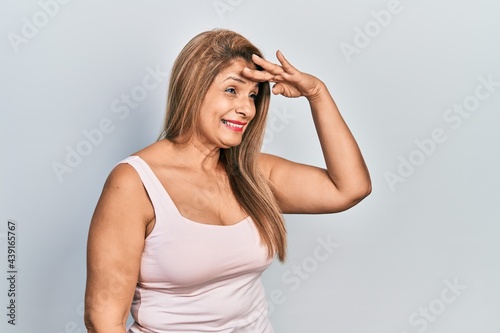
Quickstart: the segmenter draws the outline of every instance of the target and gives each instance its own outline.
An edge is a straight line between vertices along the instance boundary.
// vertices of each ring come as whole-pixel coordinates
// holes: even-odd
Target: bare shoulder
[[[101,196],[97,205],[94,218],[104,215],[108,217],[107,220],[112,216],[109,215],[116,215],[122,218],[126,215],[131,217],[140,218],[144,221],[150,221],[154,216],[154,211],[146,191],[137,171],[129,163],[120,163],[111,171],[104,185]]]
[[[121,188],[123,191],[136,190],[143,187],[142,182],[136,170],[129,163],[121,163],[116,165],[109,175],[105,187],[114,188],[116,189]],[[140,158],[150,166],[153,165],[162,164],[162,161],[168,153],[166,153],[166,142],[158,141],[132,154],[132,156],[136,156]]]
[[[130,164],[126,163],[120,163],[114,167],[108,176],[104,185],[104,190],[111,190],[124,192],[128,192],[128,194],[133,194],[137,192],[142,192],[137,190],[143,187],[142,182],[137,172]]]
[[[173,154],[173,143],[164,139],[159,141],[155,142],[132,154],[139,157],[151,167],[158,166],[166,166],[171,162],[175,161]]]

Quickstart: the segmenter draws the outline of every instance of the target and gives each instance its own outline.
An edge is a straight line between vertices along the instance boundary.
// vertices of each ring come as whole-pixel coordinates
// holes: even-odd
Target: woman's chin
[[[241,140],[226,140],[228,141],[223,141],[222,144],[221,148],[223,149],[227,149],[235,147],[240,145],[241,144]]]

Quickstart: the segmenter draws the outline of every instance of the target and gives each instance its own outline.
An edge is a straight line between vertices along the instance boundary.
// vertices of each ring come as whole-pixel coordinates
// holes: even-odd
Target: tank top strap
[[[152,203],[156,215],[157,215],[164,211],[166,207],[168,211],[173,209],[175,212],[175,207],[168,194],[163,186],[152,170],[146,162],[138,156],[133,155],[126,158],[117,164],[125,163],[129,164],[135,169],[139,176],[145,188]]]

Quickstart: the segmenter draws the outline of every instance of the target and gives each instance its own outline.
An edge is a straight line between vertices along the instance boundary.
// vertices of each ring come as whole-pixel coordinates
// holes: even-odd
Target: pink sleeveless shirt
[[[139,276],[131,309],[134,322],[128,327],[128,333],[204,332],[237,333],[273,333],[267,314],[267,304],[260,274],[271,264],[266,247],[261,244],[258,232],[250,216],[231,226],[212,225],[195,222],[183,217],[161,183],[145,161],[137,156],[131,156],[120,162],[130,164],[138,172],[154,208],[156,219],[155,227],[146,239],[141,261]]]

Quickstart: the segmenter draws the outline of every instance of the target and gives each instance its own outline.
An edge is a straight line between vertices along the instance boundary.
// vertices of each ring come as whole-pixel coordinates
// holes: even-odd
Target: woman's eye
[[[237,91],[233,88],[228,88],[227,87],[226,92],[232,93],[230,94],[235,94],[236,92]]]
[[[250,93],[250,98],[254,100],[258,99],[257,98],[257,94],[253,93],[251,95]]]

